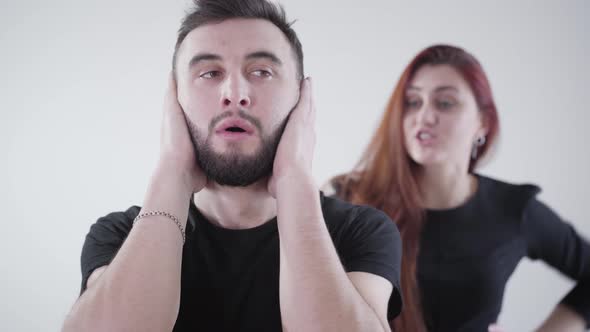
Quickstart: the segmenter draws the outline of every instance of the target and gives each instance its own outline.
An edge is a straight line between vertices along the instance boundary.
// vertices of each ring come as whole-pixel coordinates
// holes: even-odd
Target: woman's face
[[[432,166],[439,166],[468,167],[472,147],[477,138],[484,136],[486,132],[475,98],[468,84],[459,73],[451,65],[425,65],[418,69],[411,80],[405,93],[403,123],[405,146],[411,158],[417,163],[425,167]]]

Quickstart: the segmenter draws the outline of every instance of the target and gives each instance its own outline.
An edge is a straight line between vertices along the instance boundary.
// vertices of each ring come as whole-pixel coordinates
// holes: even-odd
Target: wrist
[[[310,174],[301,174],[297,175],[293,174],[292,176],[286,176],[278,179],[276,189],[277,211],[277,218],[279,227],[285,231],[290,229],[296,233],[303,232],[310,227],[316,230],[316,226],[324,224],[319,191],[314,179]],[[297,220],[297,222],[292,221]]]
[[[166,163],[159,162],[156,167],[153,173],[149,184],[161,187],[165,187],[178,193],[178,195],[190,197],[193,193],[193,191],[190,172]]]
[[[281,197],[281,193],[289,192],[294,191],[312,191],[317,192],[318,188],[312,175],[308,172],[301,170],[293,170],[277,178],[276,183],[276,188],[277,196]]]
[[[156,168],[150,180],[144,200],[143,207],[146,211],[163,211],[176,216],[184,226],[186,222],[192,191],[183,177],[182,173],[165,167],[156,167]]]

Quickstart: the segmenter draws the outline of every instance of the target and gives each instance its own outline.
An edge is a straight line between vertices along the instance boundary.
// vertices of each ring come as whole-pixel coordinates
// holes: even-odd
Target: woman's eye
[[[437,101],[437,108],[441,109],[442,110],[446,110],[451,108],[455,106],[455,102],[448,100],[439,100],[441,101]]]
[[[408,109],[416,109],[420,108],[421,104],[420,100],[414,99],[407,99],[405,102],[405,107]]]
[[[209,79],[217,77],[221,75],[221,72],[219,71],[209,71],[200,75],[201,78]]]

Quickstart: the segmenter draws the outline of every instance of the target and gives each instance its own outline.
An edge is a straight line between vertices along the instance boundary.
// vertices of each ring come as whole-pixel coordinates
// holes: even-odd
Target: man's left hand
[[[298,179],[307,180],[312,177],[312,165],[315,142],[315,106],[313,101],[311,79],[307,78],[301,81],[301,88],[300,97],[297,105],[289,116],[289,119],[278,146],[273,166],[273,172],[268,184],[268,189],[271,195],[276,198],[281,185],[287,185],[287,183],[297,183]]]

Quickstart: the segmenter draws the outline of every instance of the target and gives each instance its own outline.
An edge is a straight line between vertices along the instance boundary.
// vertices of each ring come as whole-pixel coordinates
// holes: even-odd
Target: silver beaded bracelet
[[[148,211],[150,212],[146,212],[139,214],[133,221],[134,226],[136,222],[145,217],[152,216],[163,216],[168,218],[172,220],[178,227],[181,233],[183,244],[185,243],[185,232],[184,228],[177,217],[169,213],[161,211]]]

